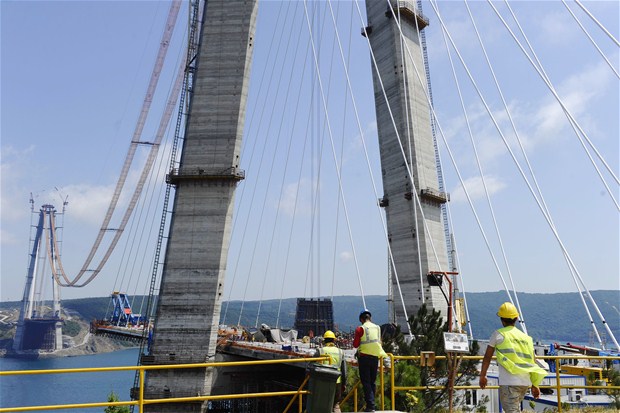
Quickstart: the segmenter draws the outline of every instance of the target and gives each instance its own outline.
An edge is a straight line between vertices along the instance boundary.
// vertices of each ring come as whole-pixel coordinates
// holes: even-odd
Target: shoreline
[[[80,325],[80,330],[76,336],[63,335],[63,348],[52,352],[34,350],[28,351],[24,351],[17,353],[11,349],[12,339],[5,341],[3,348],[0,348],[0,358],[44,359],[90,355],[106,353],[138,347],[133,343],[125,342],[107,337],[94,335],[90,331],[89,325],[81,319],[74,317],[72,319]]]

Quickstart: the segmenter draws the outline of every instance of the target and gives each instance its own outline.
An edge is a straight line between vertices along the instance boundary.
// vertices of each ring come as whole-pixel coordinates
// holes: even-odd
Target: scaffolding
[[[302,336],[323,335],[325,331],[334,329],[333,314],[333,304],[331,299],[327,298],[310,299],[302,298],[298,298],[297,303],[295,321],[295,328]]]

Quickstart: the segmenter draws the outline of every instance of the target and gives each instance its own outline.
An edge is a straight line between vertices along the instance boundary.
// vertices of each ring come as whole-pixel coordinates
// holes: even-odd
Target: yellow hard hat
[[[512,319],[517,318],[519,317],[519,313],[517,309],[513,304],[509,302],[504,302],[499,308],[497,315],[502,318]]]
[[[330,330],[327,330],[324,334],[323,338],[326,339],[335,339],[336,337],[334,333]]]

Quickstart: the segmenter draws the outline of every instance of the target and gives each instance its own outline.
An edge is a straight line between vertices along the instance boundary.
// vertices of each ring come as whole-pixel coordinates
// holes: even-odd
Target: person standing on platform
[[[506,302],[501,305],[497,314],[500,318],[503,326],[492,334],[483,359],[480,374],[479,385],[483,390],[487,385],[487,371],[494,353],[499,367],[499,396],[501,405],[505,413],[519,413],[521,409],[521,404],[530,386],[533,397],[538,398],[540,394],[539,385],[548,373],[536,364],[532,338],[515,327],[519,314],[515,306],[511,302]]]
[[[340,377],[337,379],[335,392],[333,412],[336,413],[340,413],[341,411],[339,404],[342,398],[342,394],[346,384],[347,368],[343,350],[337,347],[335,342],[336,336],[332,331],[328,330],[324,333],[323,340],[324,338],[324,346],[316,350],[315,357],[329,355],[331,360],[323,362],[323,364],[329,364],[337,368],[340,373]]]
[[[355,334],[353,346],[358,349],[358,365],[360,380],[363,387],[366,406],[365,412],[375,412],[375,406],[376,378],[379,359],[388,356],[382,348],[380,327],[371,321],[372,314],[365,308],[359,315],[360,326],[355,330]]]

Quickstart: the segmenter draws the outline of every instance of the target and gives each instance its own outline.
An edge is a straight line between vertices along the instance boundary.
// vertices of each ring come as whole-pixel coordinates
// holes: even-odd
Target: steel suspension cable
[[[599,337],[598,332],[596,329],[596,327],[594,327],[595,329],[596,336]],[[516,293],[516,288],[515,290],[515,298],[518,299],[518,297]],[[515,128],[515,133],[517,136],[518,139],[518,134]],[[507,293],[508,291],[506,285],[504,283],[506,290]],[[589,316],[589,312],[586,306],[586,310],[588,313]],[[472,204],[470,202],[470,206],[473,208]],[[447,28],[443,30],[447,32]],[[523,314],[521,311],[523,310],[519,310],[521,314]],[[525,156],[526,156],[525,151],[523,151]],[[545,210],[548,211],[546,207],[545,205]],[[477,27],[475,25],[475,21],[474,23],[474,27]],[[469,122],[467,122],[468,126],[469,128]],[[524,331],[526,331],[525,328],[525,324],[524,327]],[[476,28],[476,32],[478,33],[477,28]],[[538,188],[539,193],[540,193],[540,189]],[[592,322],[593,322],[591,318],[590,320]],[[501,95],[501,91],[500,89],[500,93]],[[506,107],[507,107],[506,103],[505,106]],[[530,170],[531,172],[531,168],[530,166]],[[532,174],[534,177],[533,173],[532,171]],[[464,185],[463,181],[462,184],[463,185]],[[481,225],[479,222],[479,226]],[[500,272],[500,276],[501,278],[501,274]],[[510,298],[510,294],[508,294],[509,296]],[[535,197],[537,196],[535,195],[534,195]],[[483,49],[484,51],[484,46]],[[490,62],[489,65],[490,67]],[[514,123],[513,126],[514,128]],[[585,301],[584,304],[585,306]],[[473,20],[473,17],[472,18]],[[456,50],[456,47],[455,48]],[[486,56],[486,53],[485,54]],[[510,114],[509,115],[510,117]],[[527,160],[527,157],[526,158]],[[529,163],[528,164],[529,166]],[[455,166],[456,168],[456,165]],[[469,197],[468,198],[469,200]],[[490,250],[490,247],[489,248]],[[498,270],[499,272],[499,269]],[[503,278],[502,279],[503,281]],[[583,298],[582,299],[583,301]],[[512,302],[512,299],[511,300]]]
[[[305,287],[310,286],[310,296],[314,296],[314,257],[315,239],[317,246],[316,256],[317,260],[317,292],[316,296],[320,296],[320,249],[318,245],[320,238],[320,197],[321,193],[319,189],[322,175],[322,165],[325,136],[325,123],[320,134],[318,128],[320,125],[320,108],[319,101],[317,98],[316,105],[316,113],[311,109],[310,113],[316,116],[315,122],[311,122],[311,139],[314,139],[314,127],[317,126],[317,130],[316,134],[317,138],[318,153],[315,157],[313,151],[311,154],[311,162],[310,181],[312,184],[310,188],[311,194],[311,207],[310,230],[309,236],[310,240],[310,246],[307,257]],[[318,46],[322,45],[325,32],[327,8],[323,8]],[[311,79],[312,87],[311,104],[314,103],[314,83],[315,79],[319,74],[318,70]],[[319,2],[314,2],[315,7],[313,11],[313,16],[318,15]],[[315,165],[314,158],[317,164],[316,179],[314,169]],[[330,65],[329,82],[331,82],[331,67]],[[327,101],[329,101],[329,85]],[[308,295],[305,288],[304,296]],[[311,145],[312,152],[315,148]],[[318,56],[321,56],[319,49]],[[315,230],[318,234],[315,237]]]
[[[566,2],[566,0],[561,0],[565,7],[574,19],[584,33],[611,69],[616,75],[616,77],[620,78],[620,74],[609,60],[593,38],[592,37],[576,15],[573,12]]]
[[[607,164],[605,160],[572,115],[573,114],[564,112],[569,117],[569,121],[571,126],[589,159],[603,183],[616,206],[620,211],[620,205],[613,195],[612,192],[595,162],[581,136],[583,136],[593,150],[615,180],[617,184],[620,184],[619,179]],[[555,89],[540,60],[521,25],[514,12],[506,0],[507,7],[518,28],[534,58],[537,64],[534,67],[554,94]],[[500,17],[505,26],[517,42],[521,49],[529,59],[529,54],[522,48],[521,44],[516,38],[497,10],[494,8],[495,13]],[[563,105],[563,101],[559,101],[560,105]],[[558,94],[558,99],[560,99]]]
[[[365,155],[368,170],[371,178],[371,182],[375,196],[375,198],[378,198],[378,192],[370,163],[367,146],[365,141],[363,128],[362,128],[355,98],[348,71],[348,66],[345,61],[341,43],[339,39],[339,34],[336,27],[335,33],[339,41],[338,42],[340,51],[341,59],[343,62],[344,70],[347,81],[347,89],[350,95],[354,112],[357,125]],[[387,225],[386,225],[384,216],[378,204],[377,205],[377,211],[381,221],[387,245],[388,245],[388,253],[391,260],[393,261],[392,251],[388,241]],[[399,291],[405,317],[408,319],[407,312],[404,303],[402,292],[396,270],[394,267],[396,283]],[[358,12],[364,28],[363,19],[358,5]],[[410,336],[411,333],[409,325],[408,325]],[[327,3],[331,6],[331,1]],[[341,191],[340,186],[338,191]]]
[[[583,141],[582,136],[593,150],[601,162],[606,168],[608,172],[616,182],[620,186],[620,181],[598,150],[588,137],[567,107],[544,72],[536,65],[514,33],[510,28],[507,23],[490,0],[487,0],[488,3],[510,34],[526,57],[530,62],[559,104],[564,112],[590,160],[598,174],[602,182],[616,206],[620,211],[620,205],[613,195],[611,190],[602,175],[598,167],[592,158]],[[532,48],[532,52],[538,62],[537,56]],[[528,44],[527,38],[524,34],[524,36]]]
[[[292,223],[289,232],[288,239],[286,243],[287,249],[285,256],[285,261],[280,293],[277,315],[276,322],[276,328],[279,327],[279,323],[284,291],[284,286],[286,283],[286,277],[288,273],[288,269],[291,247],[291,241],[296,220],[297,214],[297,209],[301,184],[300,184],[302,175],[303,167],[308,139],[308,132],[311,121],[310,111],[309,110],[306,125],[306,131],[301,156],[302,161],[299,164],[299,172],[297,178],[297,182],[296,191],[294,199]]]
[[[272,227],[267,256],[267,260],[263,276],[255,325],[257,328],[262,305],[267,277],[272,255],[273,242],[278,224],[278,220],[280,209],[278,206]],[[256,236],[252,258],[252,263],[260,233],[260,225],[263,221],[262,217],[265,207],[273,173],[273,169],[276,163],[275,160],[282,135],[282,131],[284,120],[284,116],[280,116],[280,122],[278,128],[273,156],[270,163],[269,179],[263,200],[261,212],[261,217],[259,220],[259,230]],[[283,108],[287,108],[293,79],[294,70],[289,70],[289,76]],[[297,58],[300,50],[299,45],[301,41],[301,36],[298,36],[293,60],[291,67],[296,67]],[[292,147],[292,139],[289,140],[284,168],[286,172]],[[280,198],[282,197],[286,173],[283,173],[280,182]],[[293,37],[289,35],[284,58],[286,59],[288,48]],[[298,90],[297,99],[297,106],[300,102],[301,90]],[[271,118],[268,125],[270,125],[267,131],[267,136],[271,136],[270,132],[271,128]],[[293,23],[291,27],[295,27],[295,21],[292,19]],[[251,271],[252,266],[250,265],[249,275]],[[296,112],[292,119],[296,118]],[[275,113],[275,109],[271,116]]]
[[[422,206],[415,183],[411,167],[406,161],[407,157],[404,149],[400,135],[397,128],[395,118],[388,99],[384,84],[380,75],[377,76],[384,97],[392,125],[396,134],[396,138],[399,143],[399,148],[405,164],[409,181],[412,186],[413,198],[421,212],[423,218],[425,231],[429,234],[431,233],[425,218],[423,211]],[[371,55],[371,59],[376,72],[379,73],[378,65],[368,37],[368,33],[365,29],[364,32]],[[429,237],[430,244],[438,267],[441,273],[443,270],[434,243],[433,238]],[[419,75],[416,65],[406,44],[405,47],[408,52],[410,58],[414,64],[419,82],[423,85],[423,82]],[[362,14],[357,0],[356,1],[358,15],[362,24],[364,24]],[[401,27],[397,21],[396,25],[399,30],[401,36],[404,36]],[[426,94],[427,101],[430,102],[428,92],[423,88]],[[393,19],[396,19],[393,9],[390,7]],[[442,288],[442,292],[445,294]]]
[[[339,188],[338,193],[336,211],[334,245],[333,250],[334,251],[332,263],[332,273],[331,298],[333,303],[336,274],[336,261],[337,253],[336,255],[338,240],[338,231],[340,219],[340,207],[341,205],[340,190]],[[340,143],[341,147],[340,156],[340,168],[342,168],[344,157],[345,132],[347,120],[348,106],[348,99],[344,98],[343,109],[342,138]],[[351,3],[351,8],[349,26],[349,38],[347,60],[345,64],[348,70],[350,64],[351,44],[353,29],[352,31],[353,17],[353,3]],[[344,95],[348,96],[348,82],[345,86],[345,91]],[[340,2],[339,6],[338,10],[340,10]]]
[[[96,277],[109,258],[117,242],[113,241],[104,255],[98,267],[88,279],[87,281],[79,285],[77,283],[89,269],[89,266],[102,242],[104,235],[109,229],[109,224],[119,199],[137,148],[140,142],[140,139],[152,101],[153,96],[162,70],[164,60],[168,50],[171,37],[174,29],[181,4],[181,0],[174,0],[171,4],[160,46],[149,84],[140,114],[134,132],[131,143],[112,198],[95,242],[82,267],[76,277],[70,282],[58,284],[62,286],[81,287],[86,285]],[[125,227],[120,227],[116,230],[118,238]],[[128,207],[127,212],[132,213]]]
[[[413,154],[410,124],[410,109],[408,92],[407,63],[404,52],[405,42],[404,36],[399,36],[399,44],[401,56],[401,60],[403,76],[403,85],[405,108],[406,129],[407,133],[408,154],[409,156],[407,161],[413,164]],[[422,271],[422,260],[420,244],[420,236],[415,236],[416,240],[418,264],[418,268],[420,279],[420,290],[424,292],[424,275]],[[418,208],[413,208],[415,228],[415,233],[419,234]],[[413,119],[417,119],[417,105],[413,105],[414,114],[412,114],[411,119],[413,124]],[[417,18],[415,18],[415,27],[419,37],[421,33]],[[423,305],[425,302],[425,294],[421,293],[421,301]],[[400,7],[398,7],[398,22],[401,23]],[[422,45],[420,45],[420,52],[423,60]],[[419,85],[415,82],[413,82],[413,87]],[[430,89],[430,80],[427,85]],[[416,123],[414,127],[419,127]]]
[[[223,323],[227,322],[228,311],[231,299],[234,288],[240,260],[245,243],[250,219],[250,211],[248,211],[243,228],[239,249],[240,253],[237,256],[234,268],[228,296],[222,319]],[[263,121],[269,95],[274,81],[275,71],[270,70],[270,75],[266,92],[259,116],[259,121],[256,130],[257,139],[255,139],[250,154],[250,160],[248,164],[252,167],[254,160],[255,151]],[[266,63],[269,63],[272,49],[276,51],[274,61],[279,61],[283,31],[281,31],[278,40],[277,46],[269,49],[268,56]],[[232,233],[237,234],[237,225],[240,219],[240,212],[233,217],[233,224]],[[250,201],[246,205],[253,205],[256,192],[256,184],[252,188]],[[264,80],[264,76],[267,71],[265,67],[260,80],[258,94],[260,96]],[[244,205],[243,201],[245,194],[245,184],[241,189],[239,205]],[[253,109],[247,131],[249,131],[253,124],[255,112]],[[280,4],[276,24],[276,28],[280,20],[282,9],[282,4]],[[258,177],[261,175],[262,159],[259,163],[256,175]],[[288,16],[289,7],[291,3],[287,3],[287,8],[284,17]],[[271,42],[272,45],[276,32],[277,31],[273,31]],[[246,151],[245,146],[241,157],[243,157]],[[265,145],[263,145],[263,151],[261,157],[264,155]]]
[[[539,199],[536,196],[532,187],[508,142],[492,112],[473,77],[468,67],[460,53],[456,47],[454,41],[449,32],[446,28],[446,33],[469,78],[495,127],[503,141],[506,148],[519,172],[550,228],[560,247],[566,255],[571,265],[575,270],[578,277],[585,286],[581,276],[564,245],[556,229],[553,225],[548,215],[542,206]],[[609,334],[617,347],[620,348],[617,343],[616,339],[594,301],[593,304],[602,320]],[[445,24],[435,5],[431,2],[432,7],[434,8],[441,25],[445,27]],[[593,301],[591,295],[589,294],[591,300]]]
[[[146,180],[150,173],[152,167],[155,160],[164,134],[167,128],[178,99],[183,80],[185,65],[185,59],[183,59],[177,73],[173,89],[170,95],[160,122],[159,128],[138,182],[121,222],[119,229],[115,234],[104,257],[91,276],[85,281],[80,284],[76,284],[78,279],[74,279],[71,283],[66,285],[60,284],[62,286],[83,287],[92,281],[99,273],[107,261],[119,240],[125,227],[131,216],[141,194]]]
[[[486,244],[487,248],[489,251],[493,262],[503,284],[510,301],[514,302],[509,292],[509,289],[502,274],[501,270],[495,256],[492,252],[488,238],[482,226],[482,225],[465,184],[464,180],[461,175],[453,155],[445,137],[437,116],[432,105],[429,105],[431,109],[433,117],[437,120],[437,126],[440,132],[440,134],[445,144],[460,181],[469,204],[472,210]],[[415,62],[407,45],[405,44],[408,55],[416,68]],[[397,22],[397,26],[402,36],[404,36],[402,29]],[[417,67],[416,72],[418,76],[418,80],[421,81]],[[427,100],[431,101],[427,91]],[[459,55],[458,51],[453,42],[453,46]],[[435,11],[438,15],[438,11],[436,8]]]
[[[267,197],[271,183],[272,175],[273,177],[274,160],[280,140],[280,136],[278,136],[275,146],[269,172],[267,175],[267,183],[263,198],[258,221],[258,226],[255,241],[253,245],[248,272],[248,277],[245,286],[237,325],[241,325],[241,320],[247,295],[250,278],[254,264],[258,243],[256,240],[260,235],[264,222],[263,218],[267,201]],[[266,151],[267,145],[263,145],[259,161],[259,169],[256,176],[261,176],[260,172],[264,163],[264,158]],[[267,131],[264,136],[269,136],[269,131],[271,130],[274,114],[276,111],[273,106],[267,124]],[[289,36],[285,45],[283,60],[288,56],[291,37]],[[277,101],[280,93],[281,82],[277,82],[276,90],[274,96],[274,100]],[[252,196],[252,203],[249,205],[254,205],[254,196],[257,186],[254,186]],[[291,21],[291,25],[295,22],[291,19],[285,19]],[[281,75],[284,70],[284,65],[281,68]],[[292,70],[290,75],[293,75]]]
[[[383,82],[379,74],[377,77],[379,81],[396,136],[404,161],[406,157],[392,111],[388,100]],[[407,171],[410,182],[412,186],[414,197],[416,203],[421,212],[424,224],[424,228],[427,233],[430,233],[423,211],[420,199],[418,195],[412,172],[409,166],[405,160],[405,167]],[[369,40],[367,31],[364,29],[366,36],[368,47],[370,51],[372,61],[376,72],[379,73],[377,63]],[[442,271],[442,269],[434,243],[433,239],[429,238],[430,244],[436,261],[440,271]],[[418,76],[418,81],[423,84],[416,66],[405,42],[405,47],[407,50],[410,58],[414,64],[414,67]],[[357,11],[363,26],[364,24],[362,14],[357,0],[356,1]],[[398,21],[396,24],[401,36],[405,37],[404,35]],[[429,92],[424,89],[427,99],[430,102]],[[396,20],[393,9],[389,6],[392,16]],[[397,285],[400,291],[400,284],[397,275],[396,276]],[[404,306],[404,300],[401,293],[401,300]],[[447,299],[446,294],[442,287],[442,292]],[[432,104],[429,102],[429,106],[432,110]]]
[[[580,296],[582,303],[593,328],[596,336],[599,343],[604,346],[603,342],[586,303],[584,298],[584,294],[581,287],[582,285],[585,290],[596,310],[598,311],[598,307],[593,298],[589,293],[587,287],[577,271],[573,266],[569,256],[564,252],[564,256],[570,272]],[[540,71],[539,74],[550,84],[552,84],[544,68],[532,46],[529,40],[510,5],[506,2],[507,6],[534,58],[537,64],[536,69]],[[583,148],[594,167],[601,180],[609,191],[609,189],[600,172],[576,128],[576,124],[570,120],[572,128],[577,135]],[[541,192],[538,188],[542,204],[547,212],[551,221],[551,225],[554,225]],[[611,197],[618,207],[618,204],[612,195]],[[537,183],[535,177],[532,172],[534,183]],[[601,316],[603,323],[606,324],[605,319]],[[509,27],[504,23],[507,28]],[[581,282],[581,286],[578,283]],[[494,11],[498,14],[496,10]],[[516,38],[513,34],[515,40]],[[526,152],[522,149],[524,153]]]
[[[323,156],[325,145],[326,125],[324,122],[321,129],[321,111],[318,98],[316,101],[315,122],[312,123],[312,128],[316,127],[316,142],[318,154],[314,159],[316,159],[316,177],[311,193],[313,198],[313,209],[311,213],[311,222],[309,258],[307,270],[309,277],[311,292],[311,296],[320,297],[321,287],[321,250],[320,246],[321,234],[321,198],[322,194],[321,187],[321,182],[323,174]],[[323,40],[325,33],[327,8],[324,6],[321,21],[320,33],[317,45],[319,58],[323,55],[321,51],[324,42]],[[326,104],[329,104],[333,65],[330,64],[329,69]],[[313,169],[315,165],[313,161],[310,166],[312,166],[311,177],[315,176]],[[316,274],[316,294],[314,294],[314,278]],[[320,2],[315,2],[317,11],[320,9]],[[320,73],[317,72],[312,78],[313,82]],[[332,42],[332,54],[333,52],[333,40]],[[319,16],[316,12],[314,16]]]
[[[475,156],[476,162],[482,181],[488,205],[494,226],[500,249],[512,288],[515,300],[520,316],[520,324],[527,335],[527,328],[524,313],[519,301],[518,294],[506,252],[493,205],[483,170],[471,127],[467,115],[465,105],[456,73],[451,54],[449,56],[454,77],[456,82],[462,109],[467,120],[467,126],[470,140]],[[464,1],[469,16],[474,28],[475,32],[486,62],[491,74],[496,88],[501,99],[502,103],[518,142],[536,186],[539,194],[542,194],[539,187],[532,168],[522,143],[511,113],[502,90],[500,86],[492,64],[470,8],[466,1]],[[449,49],[445,35],[442,31],[446,48]]]
[[[620,47],[620,43],[592,14],[581,2],[580,0],[575,0],[575,2],[601,29],[616,45]]]
[[[551,214],[547,205],[535,174],[526,152],[519,133],[518,133],[508,106],[499,87],[499,83],[492,68],[491,71],[494,80],[503,102],[522,154],[525,161],[542,206],[549,216],[552,225],[555,225],[551,218]],[[536,60],[538,69],[542,72],[546,79],[550,82],[542,64],[533,49],[526,34],[510,5],[506,2],[508,8],[522,35],[529,47]],[[600,336],[598,330],[595,325],[589,310],[581,293],[581,288],[577,280],[574,269],[571,266],[565,254],[563,254],[580,296],[582,303],[593,326],[596,335],[600,343]],[[489,67],[491,67],[487,54],[479,34],[478,39],[482,46]],[[473,24],[476,25],[470,11],[470,14]],[[515,289],[515,297],[518,298]],[[520,305],[518,310],[521,312]]]
[[[318,62],[316,49],[311,25],[309,20],[309,16],[307,8],[306,0],[304,0],[304,6],[306,21],[310,35],[310,43],[311,43],[314,60],[314,64],[317,71],[317,78],[321,95],[321,101],[328,129],[332,152],[334,159],[336,171],[338,178],[340,190],[348,228],[349,238],[353,252],[353,256],[360,290],[364,307],[366,309],[366,302],[358,264],[354,241],[352,235],[350,222],[346,200],[343,192],[341,174],[338,166],[337,157],[334,146],[332,130],[328,111],[327,109],[324,90]]]
[[[466,319],[466,323],[468,328],[469,336],[472,340],[474,338],[469,310],[468,302],[466,298],[466,291],[463,274],[458,256],[458,251],[456,237],[453,232],[452,237],[452,246],[455,251],[454,258],[455,262],[454,263],[455,267],[459,269],[459,273],[462,275],[459,277],[462,289],[461,290],[463,294],[464,298],[464,303]],[[448,203],[447,211],[447,215],[450,220],[450,224],[451,228],[454,228],[452,221],[452,217],[450,208]]]
[[[178,153],[179,143],[182,139],[182,130],[191,99],[194,76],[196,65],[196,57],[199,46],[201,17],[203,13],[203,2],[196,0],[191,0],[189,6],[187,36],[186,64],[177,110],[177,115],[172,144],[169,157],[169,170],[173,170],[178,163]],[[166,239],[167,217],[169,213],[168,206],[173,185],[166,182],[156,245],[153,256],[153,262],[147,298],[145,315],[150,325],[150,318],[153,312],[155,291],[160,272],[160,259],[162,248]],[[139,351],[140,357],[138,363],[141,364],[141,355],[147,353],[151,342],[146,339],[151,330],[150,328],[144,328]],[[137,371],[134,377],[134,387],[139,386],[140,376]]]
[[[577,289],[584,308],[596,335],[598,342],[602,345],[602,339],[591,315],[590,310],[585,301],[582,289],[577,278],[576,269],[572,267],[568,255],[563,254],[570,272]],[[511,14],[537,63],[537,67],[541,72],[547,81],[551,82],[543,66],[533,48],[529,40],[510,5],[507,2],[506,4]],[[527,155],[524,149],[518,134],[516,134],[522,152],[531,174],[534,183],[539,194],[542,205],[549,215],[550,220],[551,219],[551,215],[545,201],[528,159]],[[583,142],[580,140],[581,144],[593,165],[594,162]],[[599,174],[599,177],[603,178],[595,165],[595,168]],[[571,124],[575,133],[579,133],[575,129],[574,125]],[[553,226],[553,221],[550,222]]]
[[[403,157],[410,182],[412,186],[415,202],[420,210],[423,218],[425,233],[431,233],[427,222],[423,212],[421,201],[419,197],[410,167],[407,163],[405,153],[391,108],[388,101],[387,95],[380,74],[378,78],[390,117],[399,145]],[[436,248],[432,237],[429,237],[430,244],[436,261],[440,271],[443,272],[441,264],[439,260]],[[406,43],[405,47],[413,64],[419,82],[422,86],[424,83],[420,77],[420,74],[416,64]],[[396,18],[396,16],[388,0],[388,8],[391,12],[392,16],[395,20],[400,36],[404,37],[401,27]],[[370,51],[373,64],[377,73],[379,72],[376,60],[368,38],[366,35],[368,46]],[[428,90],[422,89],[425,93],[429,107],[432,111],[432,104]],[[363,18],[358,4],[358,14],[363,25]],[[442,286],[441,291],[447,301],[448,299],[447,295]],[[434,111],[430,115],[435,116]]]

